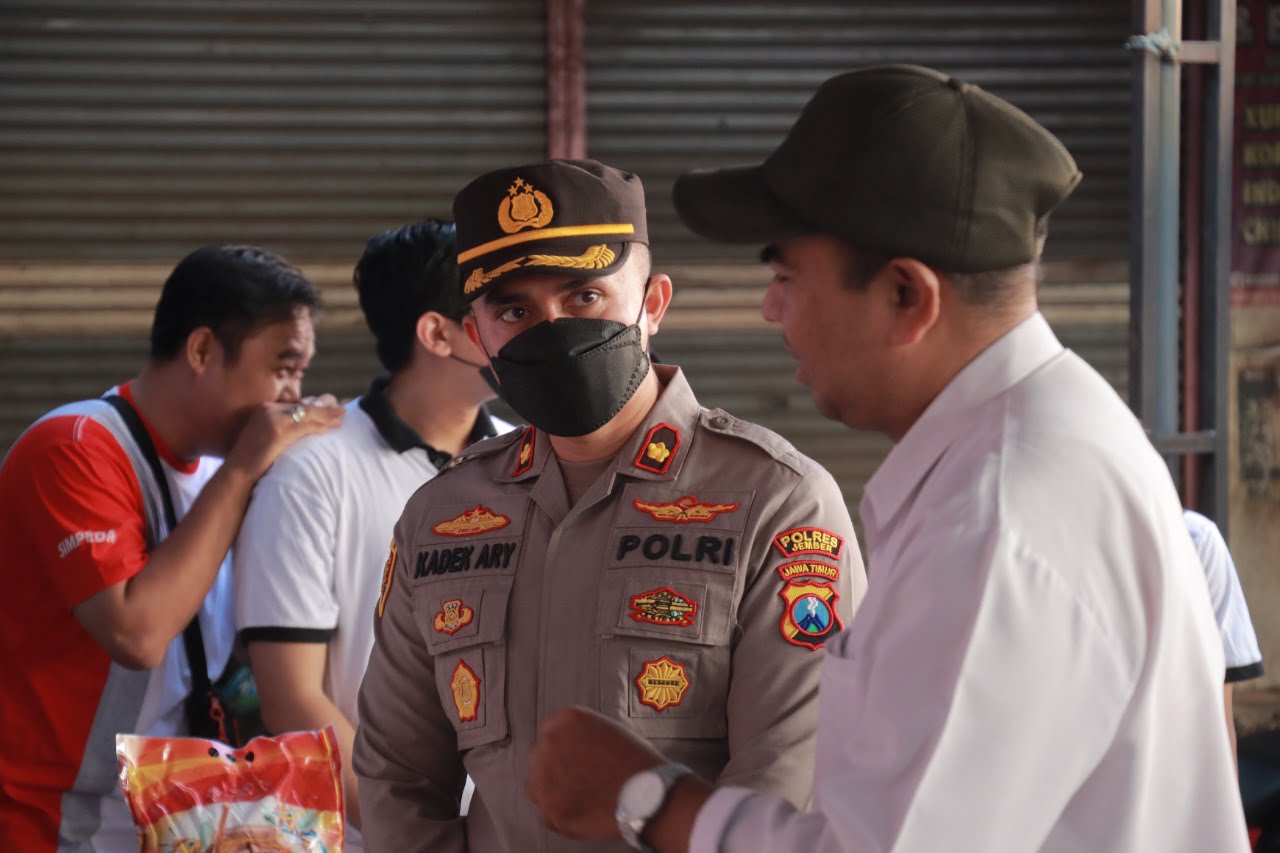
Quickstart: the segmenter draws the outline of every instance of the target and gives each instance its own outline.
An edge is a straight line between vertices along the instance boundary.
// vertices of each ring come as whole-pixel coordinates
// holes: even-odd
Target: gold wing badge
[[[739,507],[738,503],[720,504],[701,504],[694,496],[685,496],[672,503],[659,504],[649,503],[639,500],[633,500],[633,506],[638,510],[648,514],[657,520],[675,523],[703,523],[711,521],[719,515],[736,511]]]

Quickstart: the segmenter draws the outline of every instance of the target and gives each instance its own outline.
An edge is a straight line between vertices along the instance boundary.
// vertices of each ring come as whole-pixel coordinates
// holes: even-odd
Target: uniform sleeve
[[[743,786],[780,794],[799,807],[805,805],[811,791],[818,715],[818,686],[823,644],[836,636],[841,626],[848,626],[866,587],[865,571],[853,527],[839,489],[829,474],[815,467],[796,484],[782,504],[763,521],[753,545],[738,614],[738,636],[732,652],[732,675],[727,704],[730,757],[718,784]]]
[[[28,530],[40,562],[34,568],[68,611],[96,593],[135,576],[146,564],[147,550],[141,492],[128,456],[108,430],[91,418],[66,416],[47,419],[33,426],[12,449],[5,463],[5,476],[24,497],[6,510],[20,515],[22,529]]]
[[[1263,673],[1261,654],[1237,571],[1225,541],[1216,525],[1200,516],[1197,528],[1193,528],[1193,536],[1200,561],[1204,569],[1216,621],[1222,638],[1226,669],[1225,681],[1231,683],[1260,677]],[[1187,523],[1191,528],[1192,521],[1187,513]]]
[[[876,625],[863,624],[828,650],[823,677],[823,750],[814,807],[804,814],[778,798],[738,789],[719,790],[700,812],[691,841],[691,852],[757,849],[876,853],[931,853],[943,846],[971,852],[1038,847],[1112,742],[1133,690],[1133,678],[1094,619],[1052,567],[1012,539],[999,539],[986,556],[988,583],[973,585],[971,572],[945,570],[977,563],[977,555],[909,545],[894,567],[927,566],[929,571],[904,571],[874,587]],[[1072,732],[1070,749],[1044,732]],[[1035,638],[1029,642],[1009,643],[1008,637]]]
[[[334,587],[335,535],[338,524],[338,497],[329,475],[314,459],[294,453],[280,458],[256,486],[233,550],[236,622],[242,640],[326,642],[337,625],[339,605]]]
[[[353,763],[360,785],[364,837],[367,850],[466,852],[465,820],[458,815],[466,778],[452,722],[446,717],[436,685],[434,663],[414,620],[407,545],[413,539],[404,535],[414,505],[412,501],[397,528],[384,586],[374,617],[375,642],[359,696],[360,724],[356,734]]]

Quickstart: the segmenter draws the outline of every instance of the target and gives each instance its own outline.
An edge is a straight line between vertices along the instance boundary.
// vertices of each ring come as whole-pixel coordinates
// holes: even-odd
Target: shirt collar
[[[878,468],[866,486],[860,509],[869,544],[876,541],[880,533],[896,516],[952,442],[968,430],[967,416],[1020,382],[1064,350],[1042,315],[1037,312],[1000,337],[960,370],[934,399]]]
[[[359,401],[359,406],[372,420],[378,432],[388,446],[399,453],[421,448],[427,453],[429,459],[436,468],[443,468],[452,458],[451,454],[433,447],[424,440],[416,430],[398,416],[386,395],[392,378],[384,375],[373,380],[367,393]],[[481,405],[468,444],[497,434],[497,430],[486,408]]]
[[[642,425],[624,444],[616,457],[615,471],[640,479],[657,480],[674,480],[683,464],[701,409],[682,371],[674,365],[653,364],[652,368],[663,387],[656,402],[646,416]],[[530,426],[526,430],[521,440],[514,443],[508,453],[507,474],[496,478],[500,482],[517,482],[537,477],[541,474],[552,449],[545,433]],[[520,458],[526,447],[530,447],[530,460],[523,465]],[[662,445],[651,453],[649,445]]]

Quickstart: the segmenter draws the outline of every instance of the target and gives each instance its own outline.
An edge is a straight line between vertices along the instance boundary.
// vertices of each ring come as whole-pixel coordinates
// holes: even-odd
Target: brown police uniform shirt
[[[366,843],[370,851],[477,851],[626,850],[624,843],[574,843],[543,828],[523,788],[539,721],[566,705],[583,705],[610,715],[707,779],[772,792],[803,806],[812,786],[821,644],[850,620],[867,582],[849,516],[832,476],[776,434],[718,411],[701,409],[679,369],[655,365],[666,387],[643,425],[575,506],[569,504],[562,475],[545,434],[530,428],[475,445],[412,497],[397,527],[375,622],[376,642],[362,688],[355,755]],[[468,816],[456,817],[467,773],[477,785]]]

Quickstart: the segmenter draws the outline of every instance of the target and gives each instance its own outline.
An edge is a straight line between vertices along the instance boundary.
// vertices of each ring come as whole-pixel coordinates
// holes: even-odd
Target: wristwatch
[[[679,778],[692,774],[692,770],[683,764],[669,763],[637,773],[628,779],[620,791],[615,815],[622,839],[631,847],[644,853],[652,853],[652,849],[640,839],[649,821],[663,806],[671,789]]]

